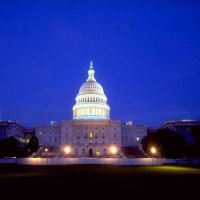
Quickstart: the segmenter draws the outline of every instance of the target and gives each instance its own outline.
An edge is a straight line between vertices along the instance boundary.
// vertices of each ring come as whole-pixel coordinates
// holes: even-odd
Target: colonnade
[[[77,118],[75,117],[86,116],[101,116],[107,118],[109,118],[109,110],[105,108],[92,106],[93,107],[89,106],[91,107],[87,106],[89,107],[84,107],[76,108],[74,111],[74,117]]]

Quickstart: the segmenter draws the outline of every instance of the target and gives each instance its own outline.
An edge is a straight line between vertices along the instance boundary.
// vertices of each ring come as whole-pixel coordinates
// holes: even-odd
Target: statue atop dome
[[[92,59],[90,63],[90,68],[88,72],[88,77],[87,81],[96,81],[96,79],[94,77],[95,72],[93,68],[93,64]]]
[[[90,69],[93,69],[93,61],[91,59],[90,65]]]

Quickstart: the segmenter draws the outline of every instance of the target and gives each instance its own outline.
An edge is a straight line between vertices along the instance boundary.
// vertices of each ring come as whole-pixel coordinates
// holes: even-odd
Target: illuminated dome
[[[94,76],[95,70],[94,72],[92,60],[90,66],[90,68],[88,72],[88,78],[85,83],[83,83],[79,90],[79,92],[76,98],[76,103],[73,107],[73,119],[109,119],[110,109],[110,108],[107,104],[107,98],[104,93],[104,91],[102,87],[96,80]]]

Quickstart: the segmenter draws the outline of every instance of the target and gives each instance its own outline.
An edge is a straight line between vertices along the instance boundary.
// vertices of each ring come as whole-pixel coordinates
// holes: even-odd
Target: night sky
[[[111,119],[131,120],[136,124],[143,124],[154,127],[162,125],[165,121],[181,119],[200,119],[200,1],[196,0],[180,1],[142,1],[110,0],[50,1],[20,1],[0,0],[0,106],[3,120],[15,120],[26,126],[33,126],[41,124],[49,124],[50,120],[60,121],[64,119],[72,120],[72,107],[75,102],[75,98],[81,85],[87,78],[90,60],[94,61],[95,76],[97,80],[103,87],[108,99],[108,104],[111,108]]]

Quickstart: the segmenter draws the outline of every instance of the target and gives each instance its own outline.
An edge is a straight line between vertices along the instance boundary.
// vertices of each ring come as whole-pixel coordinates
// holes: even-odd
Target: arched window
[[[89,157],[92,157],[93,155],[93,151],[90,147],[89,152]]]
[[[76,148],[75,151],[75,157],[78,157],[78,148]]]
[[[85,156],[85,149],[82,149],[82,156]]]

